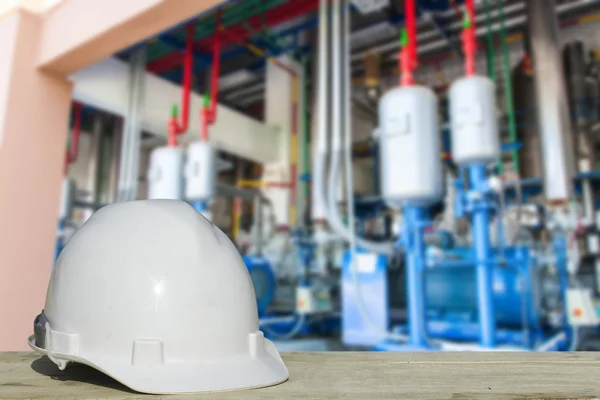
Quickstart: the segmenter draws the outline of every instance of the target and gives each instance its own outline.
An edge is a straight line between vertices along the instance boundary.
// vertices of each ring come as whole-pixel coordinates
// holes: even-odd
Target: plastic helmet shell
[[[175,200],[148,200],[113,204],[100,209],[74,234],[56,262],[49,285],[44,312],[36,319],[35,334],[29,338],[30,347],[46,355],[62,368],[71,361],[90,365],[136,391],[159,394],[229,390],[263,387],[280,383],[288,379],[288,372],[273,344],[259,331],[257,309],[253,285],[244,262],[227,236],[186,203]]]

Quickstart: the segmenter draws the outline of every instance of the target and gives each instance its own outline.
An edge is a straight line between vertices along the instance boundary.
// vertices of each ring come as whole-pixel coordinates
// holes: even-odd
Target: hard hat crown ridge
[[[113,204],[99,210],[74,234],[56,262],[48,289],[44,311],[35,321],[35,334],[29,340],[32,348],[47,355],[62,368],[70,361],[87,364],[104,372],[134,390],[150,393],[168,393],[231,390],[267,386],[286,381],[288,373],[276,349],[258,329],[258,312],[252,282],[242,259],[226,235],[185,202],[174,200],[147,200]]]

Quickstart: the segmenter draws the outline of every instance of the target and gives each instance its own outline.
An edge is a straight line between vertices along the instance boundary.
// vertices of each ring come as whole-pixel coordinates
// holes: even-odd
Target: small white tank
[[[185,185],[185,199],[189,201],[201,200],[206,201],[212,200],[215,196],[216,190],[216,157],[214,149],[207,143],[203,141],[198,141],[191,144],[188,149],[187,163],[185,169],[186,184]]]
[[[150,156],[150,164],[148,174],[148,199],[164,199],[181,200],[183,193],[183,179],[184,153],[182,149],[178,147],[162,147],[154,149]]]
[[[457,164],[480,163],[486,163],[496,161],[500,154],[500,148],[496,110],[495,84],[489,78],[481,76],[472,76],[459,79],[453,83],[450,89],[449,97],[452,146],[452,157]]]
[[[394,88],[383,96],[379,104],[380,124],[379,130],[381,185],[383,197],[390,206],[397,208],[406,205],[426,206],[441,200],[443,193],[440,136],[437,105],[437,99],[433,91],[425,87],[417,86]]]

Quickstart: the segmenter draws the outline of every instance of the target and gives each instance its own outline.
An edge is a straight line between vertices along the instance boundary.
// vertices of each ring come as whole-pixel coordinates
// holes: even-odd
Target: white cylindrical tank
[[[200,200],[207,201],[211,200],[215,197],[216,189],[216,155],[214,149],[207,143],[203,141],[198,141],[191,144],[188,149],[188,154],[185,174],[186,178],[185,197],[188,201]]]
[[[181,200],[183,195],[183,181],[184,153],[182,149],[178,147],[160,147],[152,151],[150,158],[150,164],[148,174],[148,199],[166,199]]]
[[[496,161],[500,154],[500,148],[496,109],[495,85],[491,79],[481,76],[470,76],[459,79],[453,83],[450,89],[449,98],[452,146],[452,156],[454,161],[459,164],[476,163],[484,163]]]
[[[410,86],[392,89],[383,96],[379,104],[380,124],[379,130],[381,185],[382,194],[387,203],[392,207],[398,208],[403,205],[425,206],[439,201],[443,194],[440,136],[436,95],[426,87]]]

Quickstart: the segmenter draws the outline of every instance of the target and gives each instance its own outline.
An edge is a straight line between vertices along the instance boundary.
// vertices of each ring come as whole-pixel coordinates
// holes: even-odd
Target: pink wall
[[[0,251],[2,258],[0,265],[0,320],[2,324],[0,331],[0,350],[19,350],[28,348],[25,341],[31,333],[33,320],[43,307],[48,278],[50,274],[54,247],[53,238],[56,234],[56,220],[60,194],[64,149],[71,96],[71,85],[65,80],[36,70],[37,48],[41,22],[39,17],[24,11],[17,11],[0,20],[0,49],[13,49],[11,57],[6,57],[0,65],[0,109],[3,113],[0,119],[3,138],[0,148]]]

